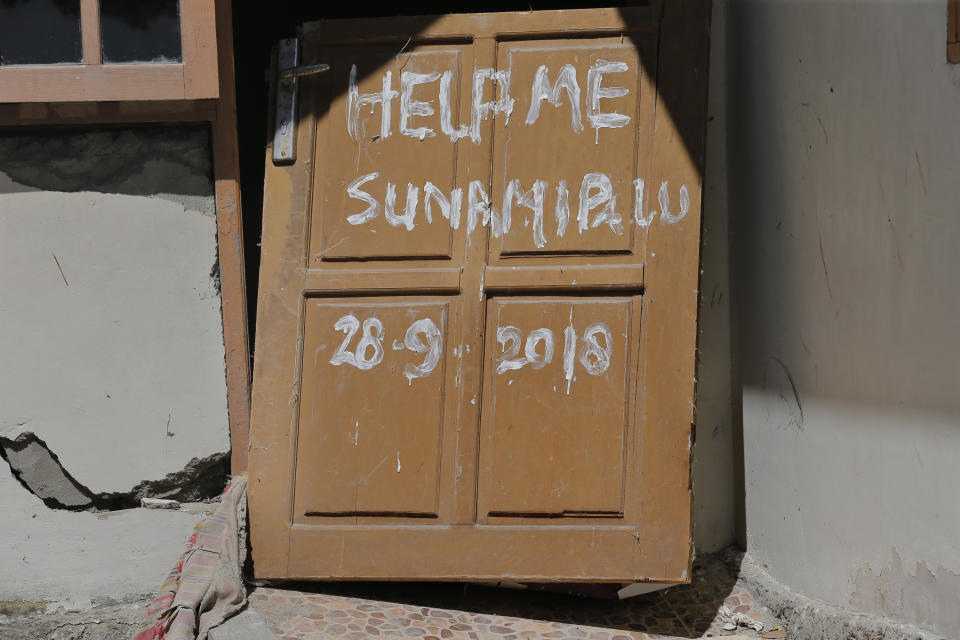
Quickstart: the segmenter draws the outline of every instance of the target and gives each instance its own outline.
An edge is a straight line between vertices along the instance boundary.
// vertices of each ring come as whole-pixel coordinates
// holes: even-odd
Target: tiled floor
[[[752,629],[724,630],[718,611],[724,604],[732,612],[740,612],[764,624],[764,633],[778,629],[773,618],[740,586],[720,558],[712,557],[695,564],[693,583],[621,601],[589,598],[532,590],[514,590],[462,584],[386,583],[324,583],[298,584],[293,588],[257,588],[250,594],[251,606],[265,619],[280,640],[296,640],[390,638],[422,638],[426,640],[532,640],[536,639],[633,640],[668,637],[693,638],[736,635],[750,639],[762,636]]]

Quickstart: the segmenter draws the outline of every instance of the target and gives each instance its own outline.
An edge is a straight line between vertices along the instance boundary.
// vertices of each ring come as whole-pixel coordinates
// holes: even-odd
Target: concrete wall
[[[90,598],[136,596],[154,591],[176,558],[197,517],[187,513],[124,509],[92,514],[91,509],[131,506],[145,489],[141,484],[186,469],[163,489],[195,499],[199,473],[223,471],[222,454],[229,450],[224,361],[209,134],[204,128],[159,128],[26,134],[25,129],[0,135],[0,436],[5,463],[0,460],[0,574],[0,600],[89,602]],[[20,482],[12,475],[19,465]]]
[[[735,376],[742,405],[748,551],[789,587],[826,602],[917,624],[952,636],[960,627],[960,513],[955,494],[960,481],[960,302],[955,286],[960,264],[960,67],[945,63],[946,2],[813,2],[789,0],[718,1],[714,33],[723,30],[724,46],[715,46],[713,63],[726,70],[713,78],[712,91],[725,96],[726,158],[711,152],[707,173],[728,172],[731,246]]]
[[[700,301],[698,350],[699,358],[696,409],[696,433],[692,466],[694,495],[693,510],[694,544],[697,553],[715,552],[734,544],[736,537],[735,520],[739,504],[735,484],[735,468],[739,461],[732,401],[731,370],[731,325],[726,158],[725,93],[715,87],[723,87],[726,70],[723,52],[727,46],[724,28],[714,28],[711,34],[710,85],[706,131],[706,170],[703,186]],[[723,25],[724,6],[717,4],[714,11],[721,14],[713,20]]]

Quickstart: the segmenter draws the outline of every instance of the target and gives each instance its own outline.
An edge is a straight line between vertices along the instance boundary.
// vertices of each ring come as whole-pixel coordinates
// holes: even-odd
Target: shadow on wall
[[[67,130],[52,129],[32,131],[27,136],[22,129],[0,131],[0,155],[3,159],[3,171],[7,177],[0,189],[5,193],[32,191],[76,192],[94,189],[103,193],[150,196],[176,193],[178,198],[194,196],[209,198],[213,196],[213,183],[210,136],[208,127],[158,127]],[[34,159],[41,156],[51,158],[40,171]]]
[[[960,68],[945,63],[946,2],[820,3],[753,0],[729,2],[725,52],[729,188],[735,372],[741,379],[744,448],[748,549],[780,581],[815,598],[952,633],[960,626],[960,584],[953,578],[960,569],[960,517],[953,489],[960,484],[960,393],[960,302],[955,283],[960,266],[956,171],[960,160]]]
[[[960,156],[960,74],[945,62],[943,32],[947,17],[941,3],[840,3],[836,5],[758,2],[730,2],[728,62],[729,138],[733,142],[728,151],[740,365],[744,385],[762,388],[778,377],[800,413],[804,394],[872,405],[912,406],[924,410],[960,414],[960,343],[957,338],[960,298],[954,294],[960,219],[956,214],[956,169]]]

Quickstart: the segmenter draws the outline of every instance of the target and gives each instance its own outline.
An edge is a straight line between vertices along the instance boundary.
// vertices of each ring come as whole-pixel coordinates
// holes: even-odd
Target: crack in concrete
[[[169,473],[162,479],[142,481],[128,491],[94,493],[75,479],[61,464],[57,455],[51,451],[45,442],[32,432],[23,432],[13,440],[0,436],[0,456],[9,466],[13,475],[24,488],[43,502],[50,509],[98,512],[119,510],[139,507],[142,498],[148,497],[172,499],[181,502],[195,502],[216,498],[222,491],[229,473],[229,452],[216,453],[203,458],[194,458],[180,471]]]

